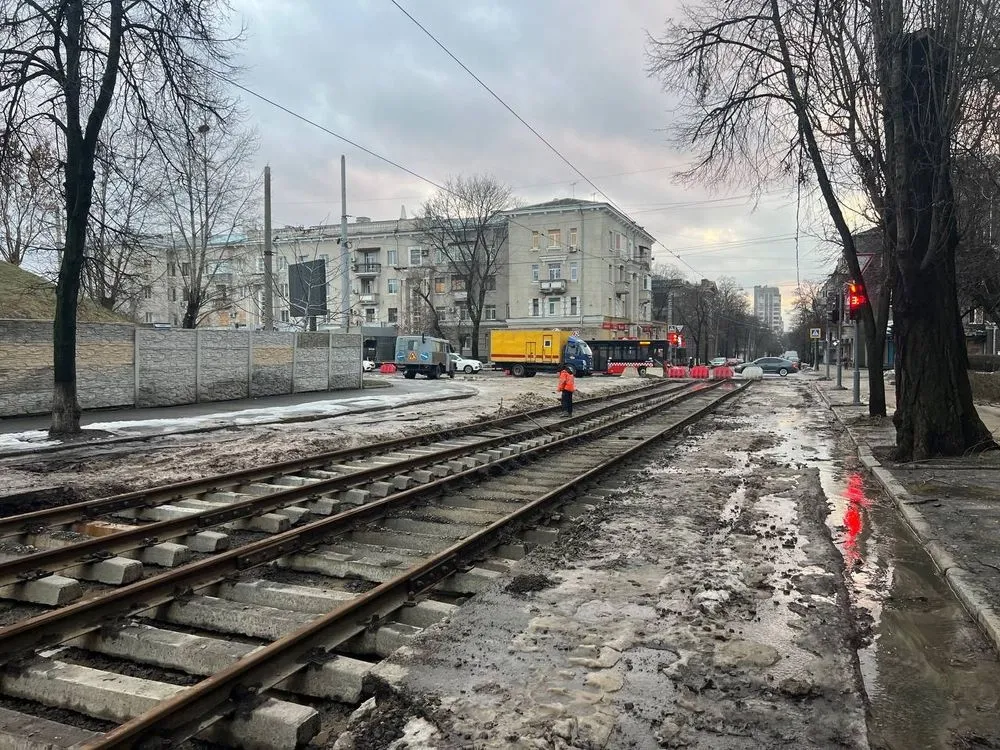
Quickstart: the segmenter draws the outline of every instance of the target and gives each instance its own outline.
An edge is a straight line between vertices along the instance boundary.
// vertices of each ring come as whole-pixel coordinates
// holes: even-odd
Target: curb
[[[116,436],[111,438],[67,443],[30,449],[7,451],[0,451],[0,460],[71,450],[81,448],[99,447],[134,442],[144,442],[159,438],[205,433],[234,428],[234,424],[221,424],[210,426],[198,427],[144,435],[132,435]],[[364,413],[372,413],[390,410],[398,405],[379,406],[353,409],[335,414],[309,415],[285,419],[277,419],[238,426],[259,426],[313,422]],[[407,405],[414,405],[472,398],[476,393],[468,393],[445,396],[438,396],[413,402]]]
[[[1000,614],[993,609],[973,587],[970,572],[958,566],[953,557],[937,539],[935,533],[918,508],[911,504],[911,497],[900,482],[874,456],[870,445],[856,434],[846,423],[822,389],[816,385],[816,392],[848,434],[856,447],[859,459],[893,501],[902,518],[957,598],[990,642],[996,652],[1000,655]]]

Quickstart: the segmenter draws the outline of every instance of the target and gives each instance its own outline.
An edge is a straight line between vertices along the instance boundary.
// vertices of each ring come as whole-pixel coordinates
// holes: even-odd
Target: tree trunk
[[[471,359],[479,359],[479,337],[481,322],[478,318],[471,320]]]
[[[53,324],[53,367],[54,371],[52,417],[50,431],[52,435],[72,434],[80,432],[80,408],[77,397],[76,376],[76,349],[77,315],[91,194],[94,176],[92,168],[87,168],[83,143],[78,143],[68,149],[66,167],[66,189],[67,231],[58,275],[55,312]]]
[[[955,255],[958,239],[949,162],[948,131],[942,124],[944,99],[948,92],[946,51],[929,32],[920,32],[905,37],[889,105],[894,108],[897,120],[896,182],[898,228],[897,265],[899,274],[893,304],[896,337],[897,407],[894,417],[897,433],[896,460],[919,460],[938,455],[958,455],[997,446],[975,410],[968,375],[968,361],[957,296]]]

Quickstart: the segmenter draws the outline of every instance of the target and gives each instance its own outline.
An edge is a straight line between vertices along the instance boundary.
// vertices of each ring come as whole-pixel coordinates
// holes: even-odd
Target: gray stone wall
[[[305,332],[297,334],[297,340],[295,354],[294,387],[296,392],[323,390],[328,389],[329,371],[330,346],[332,334],[325,332]]]
[[[216,331],[206,330],[197,332],[200,339],[200,385],[199,400],[204,401],[216,401],[240,399],[249,397],[249,357],[250,331],[231,330]]]
[[[136,337],[138,356],[138,386],[135,405],[141,407],[176,405],[194,403],[196,399],[196,330],[167,330],[136,328]]]
[[[267,396],[301,392],[361,388],[361,334],[309,333],[152,329],[123,324],[80,324],[78,331],[78,392],[82,409],[128,406],[150,407]],[[0,417],[48,413],[52,397],[52,322],[44,321],[0,320]]]
[[[253,336],[253,362],[251,396],[258,397],[280,393],[285,394],[292,392],[293,339],[295,333],[255,332]]]

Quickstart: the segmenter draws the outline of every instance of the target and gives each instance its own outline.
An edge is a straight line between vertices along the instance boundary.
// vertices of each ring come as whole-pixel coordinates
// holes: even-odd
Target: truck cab
[[[594,358],[592,350],[586,341],[572,335],[566,342],[563,353],[563,363],[572,367],[575,374],[582,375],[590,375],[593,371]]]

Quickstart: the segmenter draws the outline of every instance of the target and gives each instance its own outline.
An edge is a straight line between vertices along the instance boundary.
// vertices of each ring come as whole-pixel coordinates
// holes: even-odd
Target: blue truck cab
[[[585,340],[572,335],[566,342],[563,354],[563,362],[573,367],[574,373],[584,375],[590,375],[593,371],[594,360],[592,350]]]

